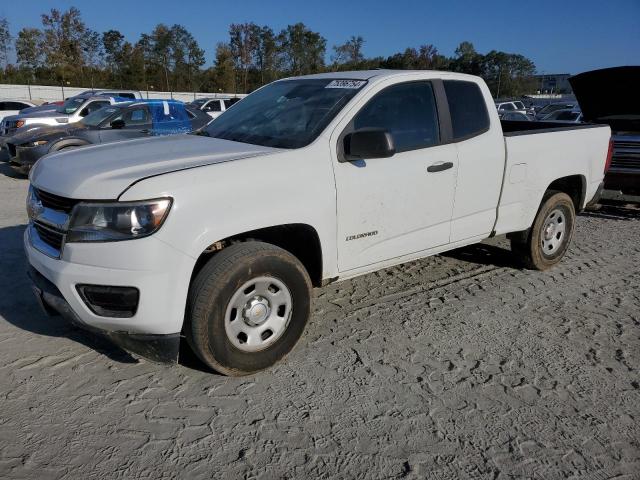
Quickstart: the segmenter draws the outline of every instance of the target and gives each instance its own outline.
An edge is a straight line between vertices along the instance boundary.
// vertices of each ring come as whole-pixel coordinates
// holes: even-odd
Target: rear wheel
[[[311,283],[307,271],[297,258],[281,248],[265,243],[253,241],[231,245],[214,256],[197,275],[190,288],[187,312],[187,339],[196,354],[205,364],[221,373],[235,376],[248,374],[270,367],[285,356],[294,346],[302,334],[309,316]]]
[[[511,240],[512,251],[519,257],[527,268],[539,270],[546,270],[559,262],[567,251],[575,225],[575,210],[572,200],[566,193],[550,191],[545,196],[533,224],[526,238],[514,237]]]

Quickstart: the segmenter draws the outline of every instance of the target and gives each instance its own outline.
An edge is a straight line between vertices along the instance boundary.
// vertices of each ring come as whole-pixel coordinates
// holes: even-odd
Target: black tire
[[[85,145],[64,145],[60,147],[57,147],[55,144],[50,150],[50,153],[63,151],[73,149],[80,147]]]
[[[554,191],[550,191],[545,194],[533,224],[526,237],[518,236],[511,237],[511,248],[513,253],[517,255],[526,268],[537,270],[546,270],[560,262],[567,250],[571,240],[575,226],[576,213],[572,199],[565,193]],[[543,246],[548,217],[554,212],[559,212],[563,215],[565,224],[563,235],[560,240],[558,246],[549,254]]]
[[[290,352],[303,333],[310,314],[311,281],[305,268],[297,258],[285,250],[273,245],[256,241],[251,241],[232,245],[222,250],[207,262],[191,284],[188,298],[185,334],[188,342],[198,357],[209,367],[225,375],[238,376],[250,374],[272,366]],[[292,306],[288,324],[281,336],[266,348],[253,352],[242,351],[232,344],[225,330],[225,313],[233,296],[246,282],[258,277],[272,277],[283,283],[291,294]]]

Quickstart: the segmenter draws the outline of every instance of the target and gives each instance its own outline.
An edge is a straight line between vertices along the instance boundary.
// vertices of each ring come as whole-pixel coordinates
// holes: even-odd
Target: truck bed
[[[547,133],[557,131],[577,130],[582,129],[602,127],[602,125],[586,123],[564,123],[537,121],[509,121],[501,120],[502,129],[505,137],[543,133]]]
[[[562,124],[551,122],[506,121],[502,123],[506,155],[504,180],[495,230],[497,234],[525,230],[531,226],[543,194],[556,179],[570,178],[577,183],[584,194],[575,210],[583,208],[585,203],[592,198],[604,176],[604,167],[611,133],[608,125],[584,124]]]

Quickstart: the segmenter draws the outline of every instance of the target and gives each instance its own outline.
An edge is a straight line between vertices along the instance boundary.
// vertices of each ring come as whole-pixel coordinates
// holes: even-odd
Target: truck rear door
[[[396,154],[389,158],[377,158],[340,163],[336,162],[335,171],[337,194],[338,266],[340,271],[358,268],[443,245],[449,242],[451,217],[454,197],[457,166],[456,145],[442,143],[434,82],[423,80],[391,84],[362,99],[359,109],[346,128],[335,133],[331,144],[340,146],[339,135],[358,130],[374,128],[387,130],[394,138]],[[441,82],[438,87],[443,97]]]
[[[470,238],[488,236],[494,226],[504,171],[505,159],[504,141],[498,116],[494,108],[488,109],[487,105],[493,105],[489,91],[483,83],[473,81],[451,80],[443,80],[451,122],[452,135],[458,158],[458,171],[454,205],[451,224],[451,242],[463,241]]]

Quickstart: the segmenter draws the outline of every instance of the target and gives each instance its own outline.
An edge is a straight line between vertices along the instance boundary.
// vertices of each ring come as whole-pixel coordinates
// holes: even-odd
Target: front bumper
[[[137,354],[156,362],[165,363],[176,363],[178,358],[180,343],[180,334],[155,335],[151,334],[133,334],[125,332],[107,331],[96,328],[83,322],[79,316],[71,307],[54,284],[48,280],[34,268],[30,267],[28,274],[33,283],[32,289],[40,305],[48,315],[60,315],[75,325],[92,333],[106,338],[116,345],[129,352]]]
[[[12,146],[16,154],[9,161],[12,168],[19,173],[27,175],[37,160],[48,153],[48,145],[42,145],[40,146],[32,147]]]
[[[88,330],[99,333],[128,351],[160,361],[176,360],[180,333],[182,326],[190,277],[195,261],[167,244],[152,237],[122,242],[66,244],[60,258],[55,258],[35,249],[30,238],[32,228],[27,228],[24,235],[24,246],[36,288],[42,293],[38,295],[49,312],[58,312],[73,322]],[[80,284],[136,287],[140,293],[138,308],[133,316],[128,318],[108,317],[96,315],[83,300],[76,287]]]

